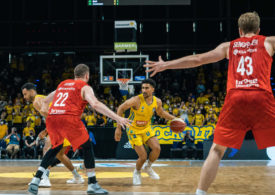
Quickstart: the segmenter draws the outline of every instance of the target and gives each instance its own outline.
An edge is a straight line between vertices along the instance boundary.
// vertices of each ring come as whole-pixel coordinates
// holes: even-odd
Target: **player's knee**
[[[160,145],[159,144],[155,144],[157,145],[153,145],[155,146],[151,149],[157,153],[160,153],[161,149]]]
[[[139,157],[140,161],[145,162],[147,159],[147,154],[146,153],[139,155]]]
[[[213,152],[221,159],[223,156],[226,149],[226,147],[224,146],[219,145],[215,144],[213,144],[212,148],[212,152]]]

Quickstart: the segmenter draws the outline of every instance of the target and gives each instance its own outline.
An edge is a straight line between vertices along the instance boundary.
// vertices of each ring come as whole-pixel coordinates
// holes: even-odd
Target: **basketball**
[[[186,126],[186,124],[183,120],[179,118],[176,118],[172,120],[170,124],[170,129],[175,133],[179,133],[183,132]]]

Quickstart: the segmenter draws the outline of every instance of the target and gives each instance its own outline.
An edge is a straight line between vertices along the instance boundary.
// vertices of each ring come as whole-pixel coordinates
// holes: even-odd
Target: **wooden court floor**
[[[143,195],[147,194],[150,195],[189,194],[194,194],[196,189],[202,164],[202,161],[158,161],[154,169],[160,176],[160,180],[152,180],[144,172],[142,179],[142,186],[132,186],[132,173],[134,169],[134,161],[97,161],[97,166],[96,170],[98,183],[110,192],[110,194],[119,195]],[[273,163],[269,161],[222,161],[216,180],[209,189],[209,194],[241,194],[262,195],[275,194],[275,167]],[[27,194],[27,185],[30,181],[39,164],[39,161],[8,161],[2,160],[0,163],[0,194]],[[66,184],[66,180],[72,177],[72,174],[67,171],[64,167],[56,167],[51,170],[50,179],[52,184],[52,188],[45,188],[40,190],[39,194],[43,195],[62,194],[85,194],[87,188],[86,179],[84,184],[80,185],[76,184]],[[82,176],[86,178],[84,172],[80,171]],[[80,163],[75,161],[74,163]]]

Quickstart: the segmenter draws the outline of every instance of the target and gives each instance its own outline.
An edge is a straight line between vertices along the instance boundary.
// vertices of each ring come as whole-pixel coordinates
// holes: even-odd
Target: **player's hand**
[[[42,131],[38,134],[39,139],[43,139],[47,134],[47,130],[46,129]]]
[[[114,137],[115,141],[120,141],[122,133],[121,129],[120,128],[116,128]]]
[[[162,71],[166,70],[166,66],[165,68],[166,62],[162,60],[161,56],[159,56],[159,61],[155,62],[157,61],[144,61],[147,63],[144,65],[143,66],[147,68],[148,67],[149,69],[145,71],[148,72],[152,72],[152,74],[150,74],[150,77],[152,77],[158,73],[158,72],[162,72]]]
[[[132,121],[127,118],[120,117],[116,120],[117,122],[123,129],[127,126],[128,128],[130,126]]]

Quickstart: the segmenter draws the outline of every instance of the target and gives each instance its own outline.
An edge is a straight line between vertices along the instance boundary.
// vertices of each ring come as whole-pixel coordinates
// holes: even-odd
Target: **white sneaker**
[[[47,176],[43,176],[45,177],[42,177],[40,183],[39,182],[39,187],[51,187],[51,184],[49,178]]]
[[[73,177],[73,178],[66,181],[67,184],[83,184],[85,180],[80,176],[78,177]]]
[[[135,168],[133,175],[133,185],[141,185],[141,174],[139,170],[138,172]]]
[[[87,194],[92,194],[90,195],[95,194],[108,194],[108,191],[104,189],[97,183],[93,184],[88,184]]]
[[[151,166],[146,165],[144,168],[145,172],[151,177],[151,179],[159,180],[160,178],[158,174],[153,170]]]

